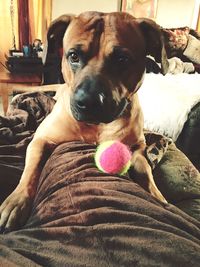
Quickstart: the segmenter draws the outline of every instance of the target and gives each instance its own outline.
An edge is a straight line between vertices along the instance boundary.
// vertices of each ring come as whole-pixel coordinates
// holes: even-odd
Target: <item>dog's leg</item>
[[[43,157],[44,151],[48,145],[47,141],[41,138],[34,138],[28,146],[26,155],[25,168],[19,183],[15,190],[8,197],[2,204],[0,207],[0,232],[10,231],[19,227],[23,225],[26,221],[30,213],[32,205],[33,200],[36,192],[37,186],[38,181],[41,170],[41,164]]]
[[[156,198],[165,203],[167,203],[167,202],[160,191],[159,190],[156,185],[153,177],[151,168],[147,160],[144,155],[145,145],[146,144],[142,144],[140,148],[135,150],[133,153],[131,161],[134,181],[135,181],[147,191]]]

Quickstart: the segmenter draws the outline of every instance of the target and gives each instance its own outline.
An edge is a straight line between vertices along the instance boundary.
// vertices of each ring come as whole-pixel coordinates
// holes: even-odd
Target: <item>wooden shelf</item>
[[[8,108],[9,94],[11,94],[14,90],[26,92],[27,91],[29,91],[30,87],[34,86],[38,86],[41,85],[42,79],[41,75],[26,73],[27,74],[17,73],[11,73],[7,71],[3,71],[1,72],[0,73],[0,94],[2,98],[2,99],[4,114],[6,114]]]

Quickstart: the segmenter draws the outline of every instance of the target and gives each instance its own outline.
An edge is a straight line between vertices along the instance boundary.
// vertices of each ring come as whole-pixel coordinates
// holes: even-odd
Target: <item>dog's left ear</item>
[[[156,61],[161,63],[161,70],[164,75],[167,73],[169,66],[167,55],[164,44],[164,37],[161,30],[161,27],[152,20],[151,19],[141,18],[136,19],[136,20],[139,24],[144,35],[144,37],[146,41],[146,51],[147,55],[150,55],[154,57]]]

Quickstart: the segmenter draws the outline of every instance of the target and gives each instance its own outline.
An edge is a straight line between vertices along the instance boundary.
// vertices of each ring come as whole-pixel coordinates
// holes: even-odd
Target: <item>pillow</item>
[[[183,28],[178,28],[164,29],[163,27],[162,31],[164,36],[165,44],[165,45],[167,52],[168,56],[171,57],[175,56],[178,51],[184,51],[187,45],[189,33],[190,31],[189,27],[181,27]]]
[[[188,42],[186,49],[184,50],[183,55],[189,59],[191,61],[197,64],[200,64],[200,40],[191,35],[189,35]]]

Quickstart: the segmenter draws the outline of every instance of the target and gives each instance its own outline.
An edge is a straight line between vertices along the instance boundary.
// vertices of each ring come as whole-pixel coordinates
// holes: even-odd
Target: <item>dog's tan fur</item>
[[[139,88],[142,82],[145,69],[145,58],[147,54],[152,54],[159,49],[164,53],[162,42],[158,26],[152,22],[145,20],[138,20],[127,14],[117,13],[108,14],[87,12],[78,17],[68,16],[63,16],[53,22],[49,29],[48,38],[49,46],[52,38],[57,41],[54,48],[59,49],[63,39],[63,49],[62,70],[65,83],[59,91],[58,99],[51,113],[41,124],[37,130],[32,141],[28,146],[24,171],[19,184],[12,194],[4,201],[0,208],[0,226],[7,229],[13,229],[23,224],[27,219],[36,190],[41,168],[41,160],[44,153],[45,149],[52,149],[59,144],[69,141],[77,140],[97,144],[106,140],[115,139],[122,141],[133,148],[132,165],[137,175],[138,181],[154,196],[165,203],[165,199],[155,185],[150,167],[144,155],[146,145],[143,130],[143,117],[136,92]],[[109,90],[111,90],[113,99],[120,102],[122,98],[126,98],[130,103],[122,115],[113,120],[112,122],[95,124],[77,121],[73,116],[70,105],[70,99],[73,95],[77,87],[86,77],[91,75],[99,75],[105,80],[108,85]],[[127,66],[125,70],[112,69],[116,66],[105,67],[106,60],[112,52],[115,46],[123,47],[130,55],[134,59],[131,67]],[[89,58],[86,65],[75,73],[73,72],[67,59],[66,54],[69,49],[80,43],[82,50]],[[166,54],[162,54],[160,58],[164,66]]]

